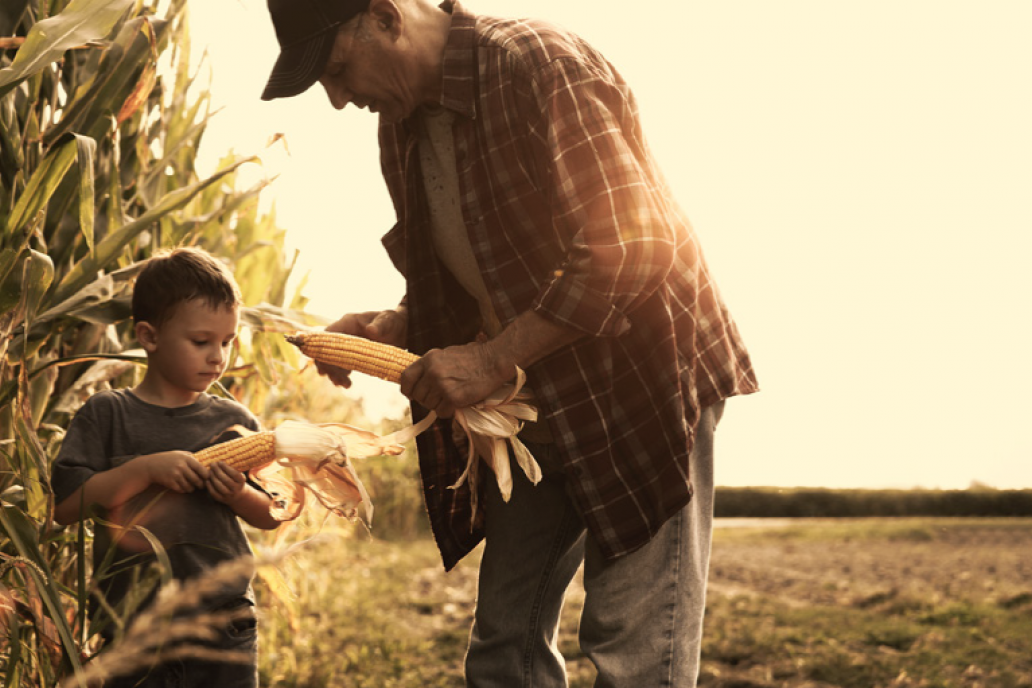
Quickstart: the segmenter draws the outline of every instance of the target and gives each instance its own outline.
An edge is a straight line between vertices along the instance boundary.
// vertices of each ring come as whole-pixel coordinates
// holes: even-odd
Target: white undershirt
[[[457,170],[452,129],[455,114],[446,108],[423,106],[419,139],[419,151],[423,177],[430,213],[432,241],[438,257],[465,290],[476,299],[481,314],[483,331],[489,337],[494,337],[503,329],[495,312],[469,240],[461,210]],[[526,423],[519,436],[526,441],[544,443],[551,442],[551,435],[546,423],[539,421],[535,423]]]
[[[419,140],[419,147],[424,183],[430,211],[433,244],[437,255],[464,289],[478,301],[485,334],[491,337],[496,336],[502,329],[493,307],[470,243],[461,211],[452,129],[454,113],[446,108],[424,108],[422,112],[423,125]]]

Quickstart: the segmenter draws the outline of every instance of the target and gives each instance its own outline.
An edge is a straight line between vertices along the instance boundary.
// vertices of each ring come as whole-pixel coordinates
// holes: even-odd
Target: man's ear
[[[135,323],[135,333],[138,341],[147,353],[151,353],[157,349],[157,329],[149,322],[144,321]]]
[[[404,18],[397,4],[392,0],[371,0],[369,5],[368,12],[377,29],[388,32],[392,40],[396,40],[402,34],[402,26]]]

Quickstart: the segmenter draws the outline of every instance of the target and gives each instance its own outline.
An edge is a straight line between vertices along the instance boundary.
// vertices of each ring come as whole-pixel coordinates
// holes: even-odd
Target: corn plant
[[[286,294],[294,262],[284,255],[284,234],[271,214],[259,215],[257,199],[263,185],[237,190],[238,168],[256,159],[227,156],[212,175],[201,178],[193,163],[211,112],[208,93],[197,86],[189,68],[189,39],[184,0],[5,0],[0,7],[0,497],[0,680],[4,686],[51,686],[81,666],[96,640],[83,615],[90,587],[85,562],[91,536],[87,527],[59,529],[52,525],[53,498],[47,480],[68,420],[85,398],[103,384],[128,385],[137,380],[143,357],[134,347],[128,318],[132,279],[153,251],[177,245],[200,245],[230,263],[245,298],[245,332],[222,391],[235,396],[260,414],[269,403],[270,383],[290,384],[284,366],[297,366],[297,351],[267,330],[291,329],[308,320],[300,294]]]

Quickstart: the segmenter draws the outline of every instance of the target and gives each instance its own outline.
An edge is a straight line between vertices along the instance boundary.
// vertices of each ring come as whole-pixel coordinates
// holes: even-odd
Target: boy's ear
[[[144,321],[135,324],[135,328],[136,338],[146,352],[151,353],[157,348],[157,329],[151,323]]]

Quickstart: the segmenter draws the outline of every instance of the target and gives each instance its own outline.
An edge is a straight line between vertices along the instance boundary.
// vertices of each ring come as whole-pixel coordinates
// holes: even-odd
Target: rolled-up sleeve
[[[617,336],[632,327],[627,315],[662,283],[673,267],[678,239],[669,225],[665,198],[656,192],[657,184],[649,178],[639,131],[627,129],[637,126],[633,97],[604,71],[574,59],[559,59],[540,71],[534,83],[543,119],[539,128],[539,158],[545,158],[552,184],[553,228],[566,250],[566,260],[540,292],[533,308],[545,316],[596,336]]]

